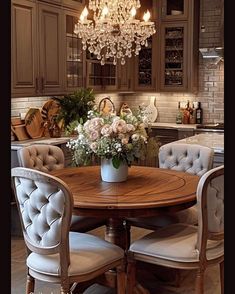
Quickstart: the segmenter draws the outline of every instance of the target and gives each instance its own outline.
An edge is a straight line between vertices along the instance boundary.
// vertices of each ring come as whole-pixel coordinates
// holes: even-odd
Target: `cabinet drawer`
[[[150,137],[155,137],[158,142],[160,146],[171,142],[179,140],[178,139],[178,130],[176,129],[159,129],[155,128],[148,132],[148,133]]]

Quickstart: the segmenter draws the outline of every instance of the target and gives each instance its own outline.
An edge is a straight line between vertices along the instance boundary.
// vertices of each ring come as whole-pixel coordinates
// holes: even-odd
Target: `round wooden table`
[[[90,166],[86,167],[81,167],[65,168],[51,172],[51,174],[60,178],[70,187],[74,200],[74,213],[78,215],[101,217],[107,217],[107,221],[105,239],[120,246],[127,250],[130,238],[130,232],[126,228],[124,220],[128,217],[138,217],[151,216],[176,211],[190,207],[196,203],[196,191],[199,177],[187,173],[153,167],[135,166],[130,167],[127,181],[118,183],[114,183],[102,182],[100,174],[100,166]]]

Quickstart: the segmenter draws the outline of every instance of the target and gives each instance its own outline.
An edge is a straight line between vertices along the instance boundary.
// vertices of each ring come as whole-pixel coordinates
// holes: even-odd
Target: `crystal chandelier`
[[[133,52],[138,55],[142,45],[148,46],[147,39],[156,32],[154,22],[149,21],[150,17],[150,11],[144,12],[143,21],[135,19],[136,11],[141,6],[139,0],[89,0],[89,9],[93,11],[93,20],[87,19],[88,13],[88,9],[85,7],[81,14],[78,22],[75,26],[74,33],[79,35],[77,36],[82,39],[83,49],[84,50],[88,49],[90,53],[94,53],[103,66],[108,59],[113,60],[113,64],[117,65],[117,59],[121,59],[121,64],[124,65],[126,57],[131,57]]]

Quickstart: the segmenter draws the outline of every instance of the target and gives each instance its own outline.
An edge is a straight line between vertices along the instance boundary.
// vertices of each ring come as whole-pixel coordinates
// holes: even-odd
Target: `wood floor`
[[[155,270],[155,274],[151,269],[147,270],[141,270],[138,274],[138,280],[149,290],[151,294],[194,294],[194,283],[195,271],[181,271],[181,280],[179,286],[175,285],[174,272],[171,270],[163,268],[158,268],[157,271],[159,274],[157,279]],[[11,294],[24,294],[25,292],[26,271],[25,260],[25,248],[23,239],[20,237],[12,237],[11,252]],[[207,269],[205,280],[205,294],[220,294],[219,269],[218,265]],[[36,281],[34,294],[60,294],[59,286],[40,282],[41,281]],[[114,294],[117,292],[113,289],[96,284],[94,284],[85,291],[84,294]],[[138,228],[132,228],[132,242],[150,231]],[[104,227],[91,231],[91,233],[100,237],[104,237]]]

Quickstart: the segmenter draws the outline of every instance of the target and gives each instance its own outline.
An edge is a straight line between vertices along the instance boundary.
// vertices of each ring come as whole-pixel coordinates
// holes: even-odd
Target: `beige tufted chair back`
[[[73,203],[73,198],[67,185],[59,179],[40,171],[20,167],[12,168],[12,174],[13,188],[15,193],[18,209],[20,213],[20,218],[24,237],[26,244],[30,251],[40,254],[46,254],[46,255],[64,252],[64,255],[62,259],[66,266],[69,262],[69,255],[65,253],[69,251],[68,236],[69,232]]]
[[[37,144],[22,148],[17,151],[18,158],[19,160],[20,166],[28,168],[30,168],[38,170],[45,172],[49,172],[53,170],[60,169],[64,167],[64,161],[65,163],[63,151],[59,148],[60,147],[50,145],[42,144]]]
[[[176,170],[190,173],[196,175],[201,176],[210,169],[212,168],[214,152],[211,148],[195,144],[171,143],[164,145],[160,147],[159,152],[159,167],[162,168]]]
[[[208,229],[209,233],[214,233],[218,234],[224,231],[224,165],[217,167],[210,170],[201,177],[197,189],[197,193],[198,215],[198,224],[202,235],[203,229],[206,228]]]

